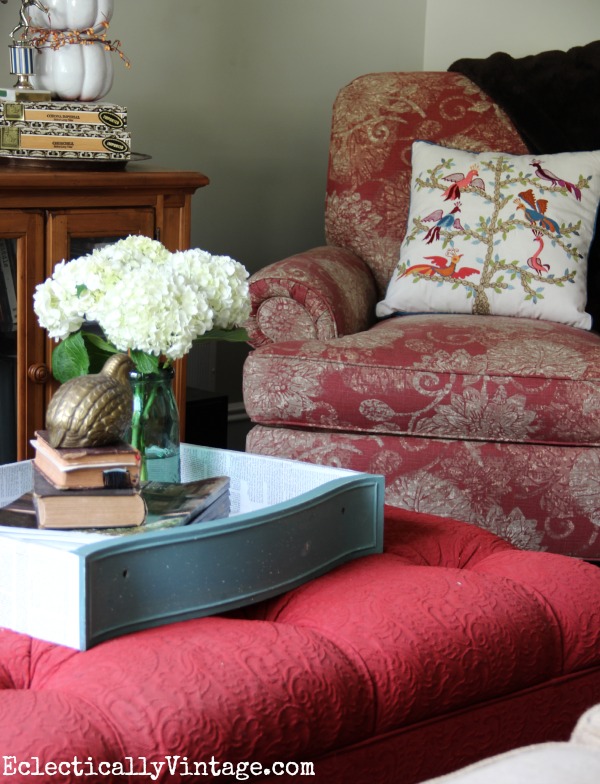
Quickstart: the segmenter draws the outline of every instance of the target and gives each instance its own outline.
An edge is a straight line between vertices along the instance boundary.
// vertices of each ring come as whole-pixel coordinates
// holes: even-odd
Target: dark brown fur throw
[[[452,64],[449,69],[463,74],[472,80],[506,111],[532,153],[536,154],[600,149],[600,40],[584,46],[578,46],[565,51],[549,51],[517,59],[500,51],[484,59],[461,59]]]

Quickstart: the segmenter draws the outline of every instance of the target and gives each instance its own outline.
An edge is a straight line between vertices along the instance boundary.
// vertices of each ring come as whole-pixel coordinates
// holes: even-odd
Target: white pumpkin
[[[41,48],[36,51],[34,61],[35,72],[31,80],[36,89],[49,90],[54,98],[72,101],[97,101],[108,93],[113,84],[113,65],[110,51],[107,51],[100,42],[86,44],[67,44],[57,49]]]
[[[27,9],[32,26],[63,31],[70,30],[84,30],[92,28],[97,32],[101,30],[103,21],[110,22],[113,14],[114,0],[42,0],[48,10],[48,14],[34,5]]]

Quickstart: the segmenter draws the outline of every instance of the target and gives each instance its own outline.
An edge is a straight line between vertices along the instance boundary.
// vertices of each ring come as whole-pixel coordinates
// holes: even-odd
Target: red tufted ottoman
[[[475,526],[387,508],[385,553],[356,560],[283,596],[230,615],[183,622],[118,638],[82,653],[0,629],[0,782],[199,782],[229,776],[235,780],[395,783],[415,782],[518,745],[568,737],[580,713],[600,699],[600,568],[565,556],[521,551]]]

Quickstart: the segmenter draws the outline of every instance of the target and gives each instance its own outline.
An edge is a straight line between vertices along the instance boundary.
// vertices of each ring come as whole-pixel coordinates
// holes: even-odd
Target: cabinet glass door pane
[[[17,397],[16,386],[17,338],[17,286],[16,263],[16,242],[11,239],[0,239],[0,412],[2,412],[2,432],[0,440],[0,463],[15,462],[17,457],[16,446]]]
[[[69,259],[74,259],[91,253],[94,249],[98,249],[110,244],[112,244],[123,238],[123,236],[116,235],[109,237],[70,237],[69,246],[69,251],[68,255]]]
[[[51,274],[53,266],[62,259],[73,259],[91,252],[94,248],[110,244],[131,234],[140,234],[152,237],[155,232],[156,219],[154,210],[147,208],[130,209],[125,208],[118,210],[108,210],[102,209],[53,211],[48,214],[48,267],[47,274]]]

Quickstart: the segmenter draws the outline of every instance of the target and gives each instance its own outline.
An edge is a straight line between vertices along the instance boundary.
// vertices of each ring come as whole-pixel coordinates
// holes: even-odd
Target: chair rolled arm
[[[254,348],[270,343],[300,339],[328,339],[365,330],[374,320],[374,309],[377,299],[377,289],[372,273],[366,264],[350,250],[324,245],[293,256],[265,267],[250,277],[251,315],[246,325],[250,343]]]

